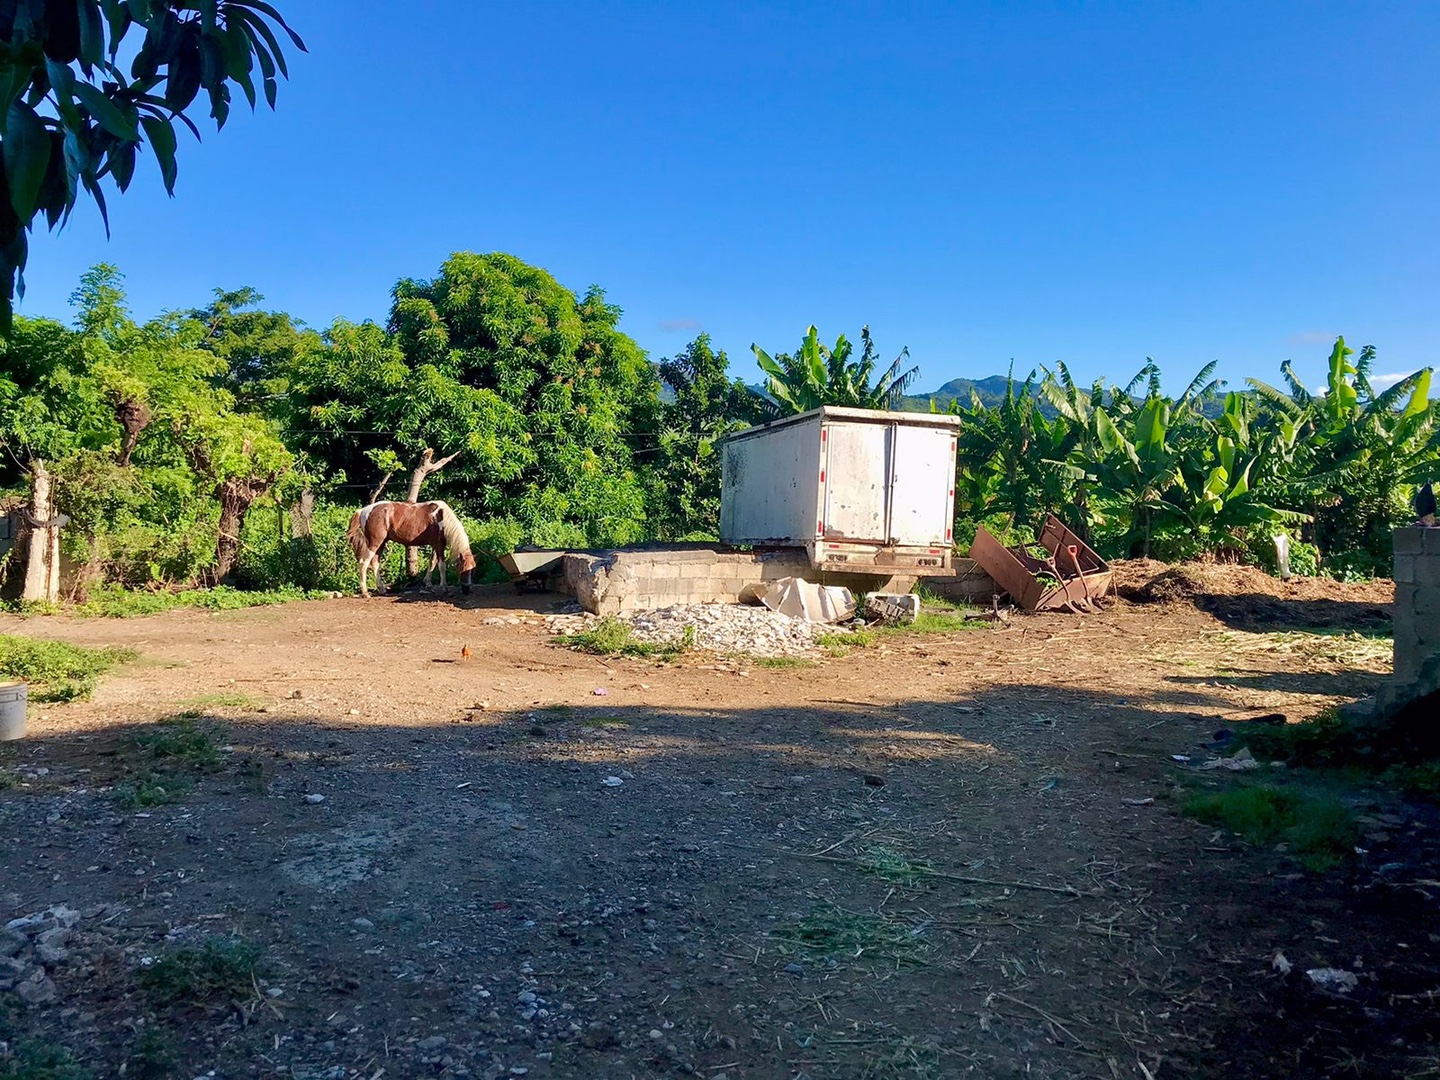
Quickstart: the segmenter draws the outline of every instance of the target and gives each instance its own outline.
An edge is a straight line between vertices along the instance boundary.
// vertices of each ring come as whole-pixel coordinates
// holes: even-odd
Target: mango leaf
[[[21,100],[11,101],[7,114],[6,135],[3,145],[5,172],[11,204],[22,224],[29,222],[38,207],[41,189],[49,162],[51,143],[47,130],[36,112]]]
[[[168,120],[153,116],[144,116],[140,122],[144,129],[161,170],[162,180],[168,194],[173,195],[178,169],[175,158],[176,148],[176,138],[173,128]]]
[[[127,115],[99,88],[82,80],[75,80],[73,90],[76,98],[84,105],[91,115],[103,128],[122,141],[138,141],[139,134],[135,118]]]

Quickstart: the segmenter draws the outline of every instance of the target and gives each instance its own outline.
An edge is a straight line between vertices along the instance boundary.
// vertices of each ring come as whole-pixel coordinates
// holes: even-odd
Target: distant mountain
[[[929,394],[906,395],[900,406],[903,411],[928,412],[933,411],[946,412],[953,401],[959,400],[963,405],[969,405],[973,391],[986,406],[994,406],[1004,398],[1007,384],[1007,377],[996,375],[977,380],[962,377],[951,380]]]

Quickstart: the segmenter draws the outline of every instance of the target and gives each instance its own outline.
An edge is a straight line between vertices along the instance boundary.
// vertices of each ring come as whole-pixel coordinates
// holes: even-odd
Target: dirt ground
[[[1215,732],[1276,711],[1293,721],[1374,690],[1389,667],[1382,639],[1299,631],[1387,628],[1389,585],[1284,584],[1240,570],[1211,570],[1201,594],[1149,605],[1119,599],[1099,615],[1017,616],[988,630],[904,638],[793,669],[693,654],[671,664],[598,658],[551,645],[537,614],[564,603],[556,596],[348,598],[216,614],[191,611],[131,620],[0,617],[0,632],[131,647],[142,657],[105,677],[90,702],[32,707],[29,739],[0,748],[0,923],[60,903],[82,912],[54,977],[56,1000],[26,1007],[0,993],[0,1032],[66,1046],[94,1076],[361,1078],[436,1076],[798,1078],[1440,1076],[1432,991],[1440,986],[1434,812],[1361,790],[1366,853],[1323,876],[1179,814],[1177,753],[1202,754]],[[222,765],[176,801],[136,811],[117,801],[129,739],[185,709],[223,744]],[[264,949],[252,991],[235,997],[156,1004],[140,974],[166,952],[233,935]],[[1356,973],[1353,993],[1324,994],[1303,973],[1324,966]],[[1122,575],[1131,594],[1160,567],[1130,566]]]

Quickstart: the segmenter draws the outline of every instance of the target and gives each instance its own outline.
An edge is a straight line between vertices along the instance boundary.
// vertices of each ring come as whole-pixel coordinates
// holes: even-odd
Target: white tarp
[[[762,584],[756,591],[759,599],[767,607],[790,617],[818,623],[834,623],[853,617],[856,607],[855,596],[845,587],[818,585],[797,577],[786,577]]]

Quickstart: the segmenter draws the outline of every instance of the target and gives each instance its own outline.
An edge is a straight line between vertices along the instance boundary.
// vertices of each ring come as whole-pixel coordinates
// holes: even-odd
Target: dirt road
[[[1303,985],[1304,968],[1355,965],[1396,993],[1416,992],[1437,973],[1434,905],[1366,890],[1386,852],[1428,843],[1428,821],[1376,795],[1369,862],[1321,876],[1180,816],[1172,760],[1253,714],[1278,711],[1297,719],[1375,687],[1384,657],[1323,638],[1266,633],[1252,624],[1257,606],[1117,605],[1097,616],[1017,617],[1003,628],[910,638],[792,669],[693,655],[673,664],[601,659],[552,646],[536,614],[553,602],[489,592],[458,605],[450,599],[331,600],[220,614],[184,612],[133,620],[0,619],[0,631],[136,648],[142,658],[103,679],[92,701],[33,709],[30,739],[0,749],[0,921],[62,904],[79,913],[48,973],[55,999],[26,1006],[0,992],[0,1038],[40,1037],[67,1048],[94,1076],[615,1078],[1124,1077],[1390,1074],[1435,1060],[1425,1021],[1391,1002],[1384,1018]],[[178,799],[135,806],[136,740],[177,712],[221,754]],[[167,956],[221,938],[261,948],[252,987],[241,993],[160,997],[144,973]],[[1374,591],[1352,601],[1271,597],[1287,627],[1382,618]]]

